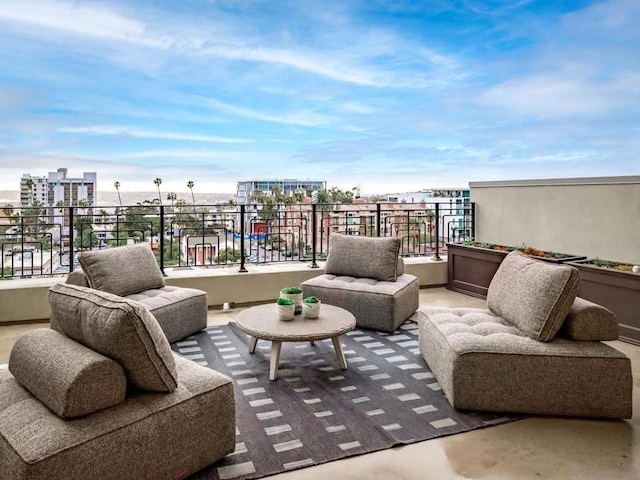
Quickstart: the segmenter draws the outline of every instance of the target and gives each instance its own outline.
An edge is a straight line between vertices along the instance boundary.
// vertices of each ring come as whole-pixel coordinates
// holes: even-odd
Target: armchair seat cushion
[[[151,289],[126,296],[125,298],[138,302],[146,306],[156,319],[167,338],[168,342],[172,343],[207,327],[207,313],[208,305],[206,292],[198,289],[169,286],[157,289]]]
[[[303,282],[302,287],[305,296],[316,296],[324,303],[339,306],[349,311],[355,316],[357,325],[362,328],[367,328],[381,331],[392,332],[417,310],[419,302],[419,283],[417,277],[407,274],[403,274],[397,277],[396,281],[380,281],[369,278],[358,278],[350,276],[340,276],[329,274],[324,274]]]
[[[488,310],[461,308],[426,308],[420,310],[418,315],[420,351],[452,406],[459,409],[531,413],[536,414],[623,418],[631,418],[633,381],[629,357],[601,342],[587,342],[556,338],[546,342],[534,340],[503,318]]]

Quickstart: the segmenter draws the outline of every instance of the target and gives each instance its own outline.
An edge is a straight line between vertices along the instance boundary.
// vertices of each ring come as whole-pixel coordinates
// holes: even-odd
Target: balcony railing
[[[149,242],[163,271],[167,268],[216,268],[234,266],[244,273],[246,264],[305,261],[315,268],[318,260],[326,258],[329,235],[334,232],[381,237],[393,236],[401,238],[401,256],[425,256],[439,259],[448,242],[458,242],[474,237],[475,204],[469,203],[463,206],[449,203],[371,203],[318,205],[314,204],[254,204],[235,206],[227,204],[205,205],[161,205],[156,201],[124,206],[96,206],[3,208],[4,216],[0,217],[1,279],[53,276],[67,273],[77,267],[77,256],[81,251],[108,248],[139,242]]]

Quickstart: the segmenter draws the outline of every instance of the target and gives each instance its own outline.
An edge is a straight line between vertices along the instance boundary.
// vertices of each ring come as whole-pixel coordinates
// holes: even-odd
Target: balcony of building
[[[436,205],[404,206],[405,210],[385,216],[383,206],[371,205],[354,216],[351,207],[340,210],[301,210],[301,205],[279,206],[270,216],[261,216],[259,209],[208,209],[206,214],[190,206],[190,215],[202,213],[202,226],[174,222],[174,212],[150,213],[141,222],[149,225],[120,238],[118,228],[114,239],[124,242],[137,240],[148,241],[166,255],[158,257],[165,272],[167,284],[197,288],[208,291],[210,326],[232,321],[239,310],[249,305],[272,301],[281,286],[294,285],[323,272],[327,236],[332,232],[354,228],[353,234],[397,235],[408,237],[403,243],[406,271],[420,277],[420,307],[437,306],[484,307],[485,301],[444,289],[447,279],[446,243],[472,236],[482,241],[508,245],[528,244],[547,250],[640,264],[640,226],[637,213],[640,206],[640,177],[611,178],[479,183],[472,184],[469,208],[448,219]],[[606,342],[631,357],[634,380],[634,415],[631,420],[619,421],[537,416],[511,423],[365,455],[276,476],[272,478],[430,478],[445,479],[484,478],[501,479],[640,478],[640,396],[640,347],[623,341]],[[12,344],[25,331],[47,325],[48,313],[47,289],[54,283],[66,281],[63,271],[0,281],[0,364],[7,363]],[[101,248],[101,244],[83,243],[82,227],[59,253],[61,267],[75,268],[72,256],[65,256],[65,249]],[[92,222],[91,232],[98,237],[102,225],[110,225],[110,233],[122,212]],[[238,261],[219,255],[224,248],[232,256],[237,249],[245,254]],[[25,236],[20,239],[13,237],[10,242],[42,243],[42,239]],[[402,222],[388,220],[385,233],[385,217],[404,217]],[[227,311],[221,307],[225,302],[236,305]],[[115,240],[104,237],[105,248]],[[287,216],[288,210],[304,213]],[[170,236],[156,234],[170,231]],[[54,238],[51,233],[40,238]]]

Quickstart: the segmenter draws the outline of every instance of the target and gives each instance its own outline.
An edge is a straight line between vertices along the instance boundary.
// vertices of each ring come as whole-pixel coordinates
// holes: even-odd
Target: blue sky
[[[161,177],[163,191],[186,191],[186,182],[195,181],[195,192],[234,192],[237,180],[288,178],[327,180],[328,185],[348,189],[359,185],[364,193],[385,193],[446,186],[466,186],[470,181],[624,175],[640,175],[640,3],[636,0],[587,1],[415,0],[93,0],[3,0],[0,13],[0,189],[17,189],[22,173],[41,175],[65,166],[73,177],[85,171],[98,171],[99,189],[112,190],[117,179],[123,191],[154,190],[153,178]]]

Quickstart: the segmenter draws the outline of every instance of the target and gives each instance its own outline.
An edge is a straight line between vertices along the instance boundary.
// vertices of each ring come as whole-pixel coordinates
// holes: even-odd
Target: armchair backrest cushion
[[[158,322],[143,304],[101,291],[69,284],[56,284],[50,288],[49,295],[51,328],[84,345],[93,350],[118,362],[124,370],[128,380],[136,387],[142,390],[161,392],[171,392],[177,388],[177,372],[171,348]]]
[[[17,340],[11,352],[9,363],[9,370],[19,383],[46,406],[60,417],[71,418],[87,415],[122,403],[125,399],[127,383],[124,371],[117,362],[92,350],[49,328],[41,328],[26,333]]]
[[[165,287],[164,279],[155,257],[148,243],[139,243],[114,248],[82,252],[78,257],[79,262],[91,288],[122,296],[138,293],[147,290]]]
[[[342,276],[350,276],[358,278],[369,278],[381,281],[396,281],[398,269],[398,258],[400,246],[400,240],[396,237],[370,237],[332,233],[329,238],[329,250],[324,273]]]
[[[538,341],[549,341],[556,335],[570,310],[577,294],[579,283],[579,272],[574,267],[549,263],[531,258],[515,250],[506,256],[493,278],[488,288],[487,305],[490,310],[518,328],[526,335]]]

